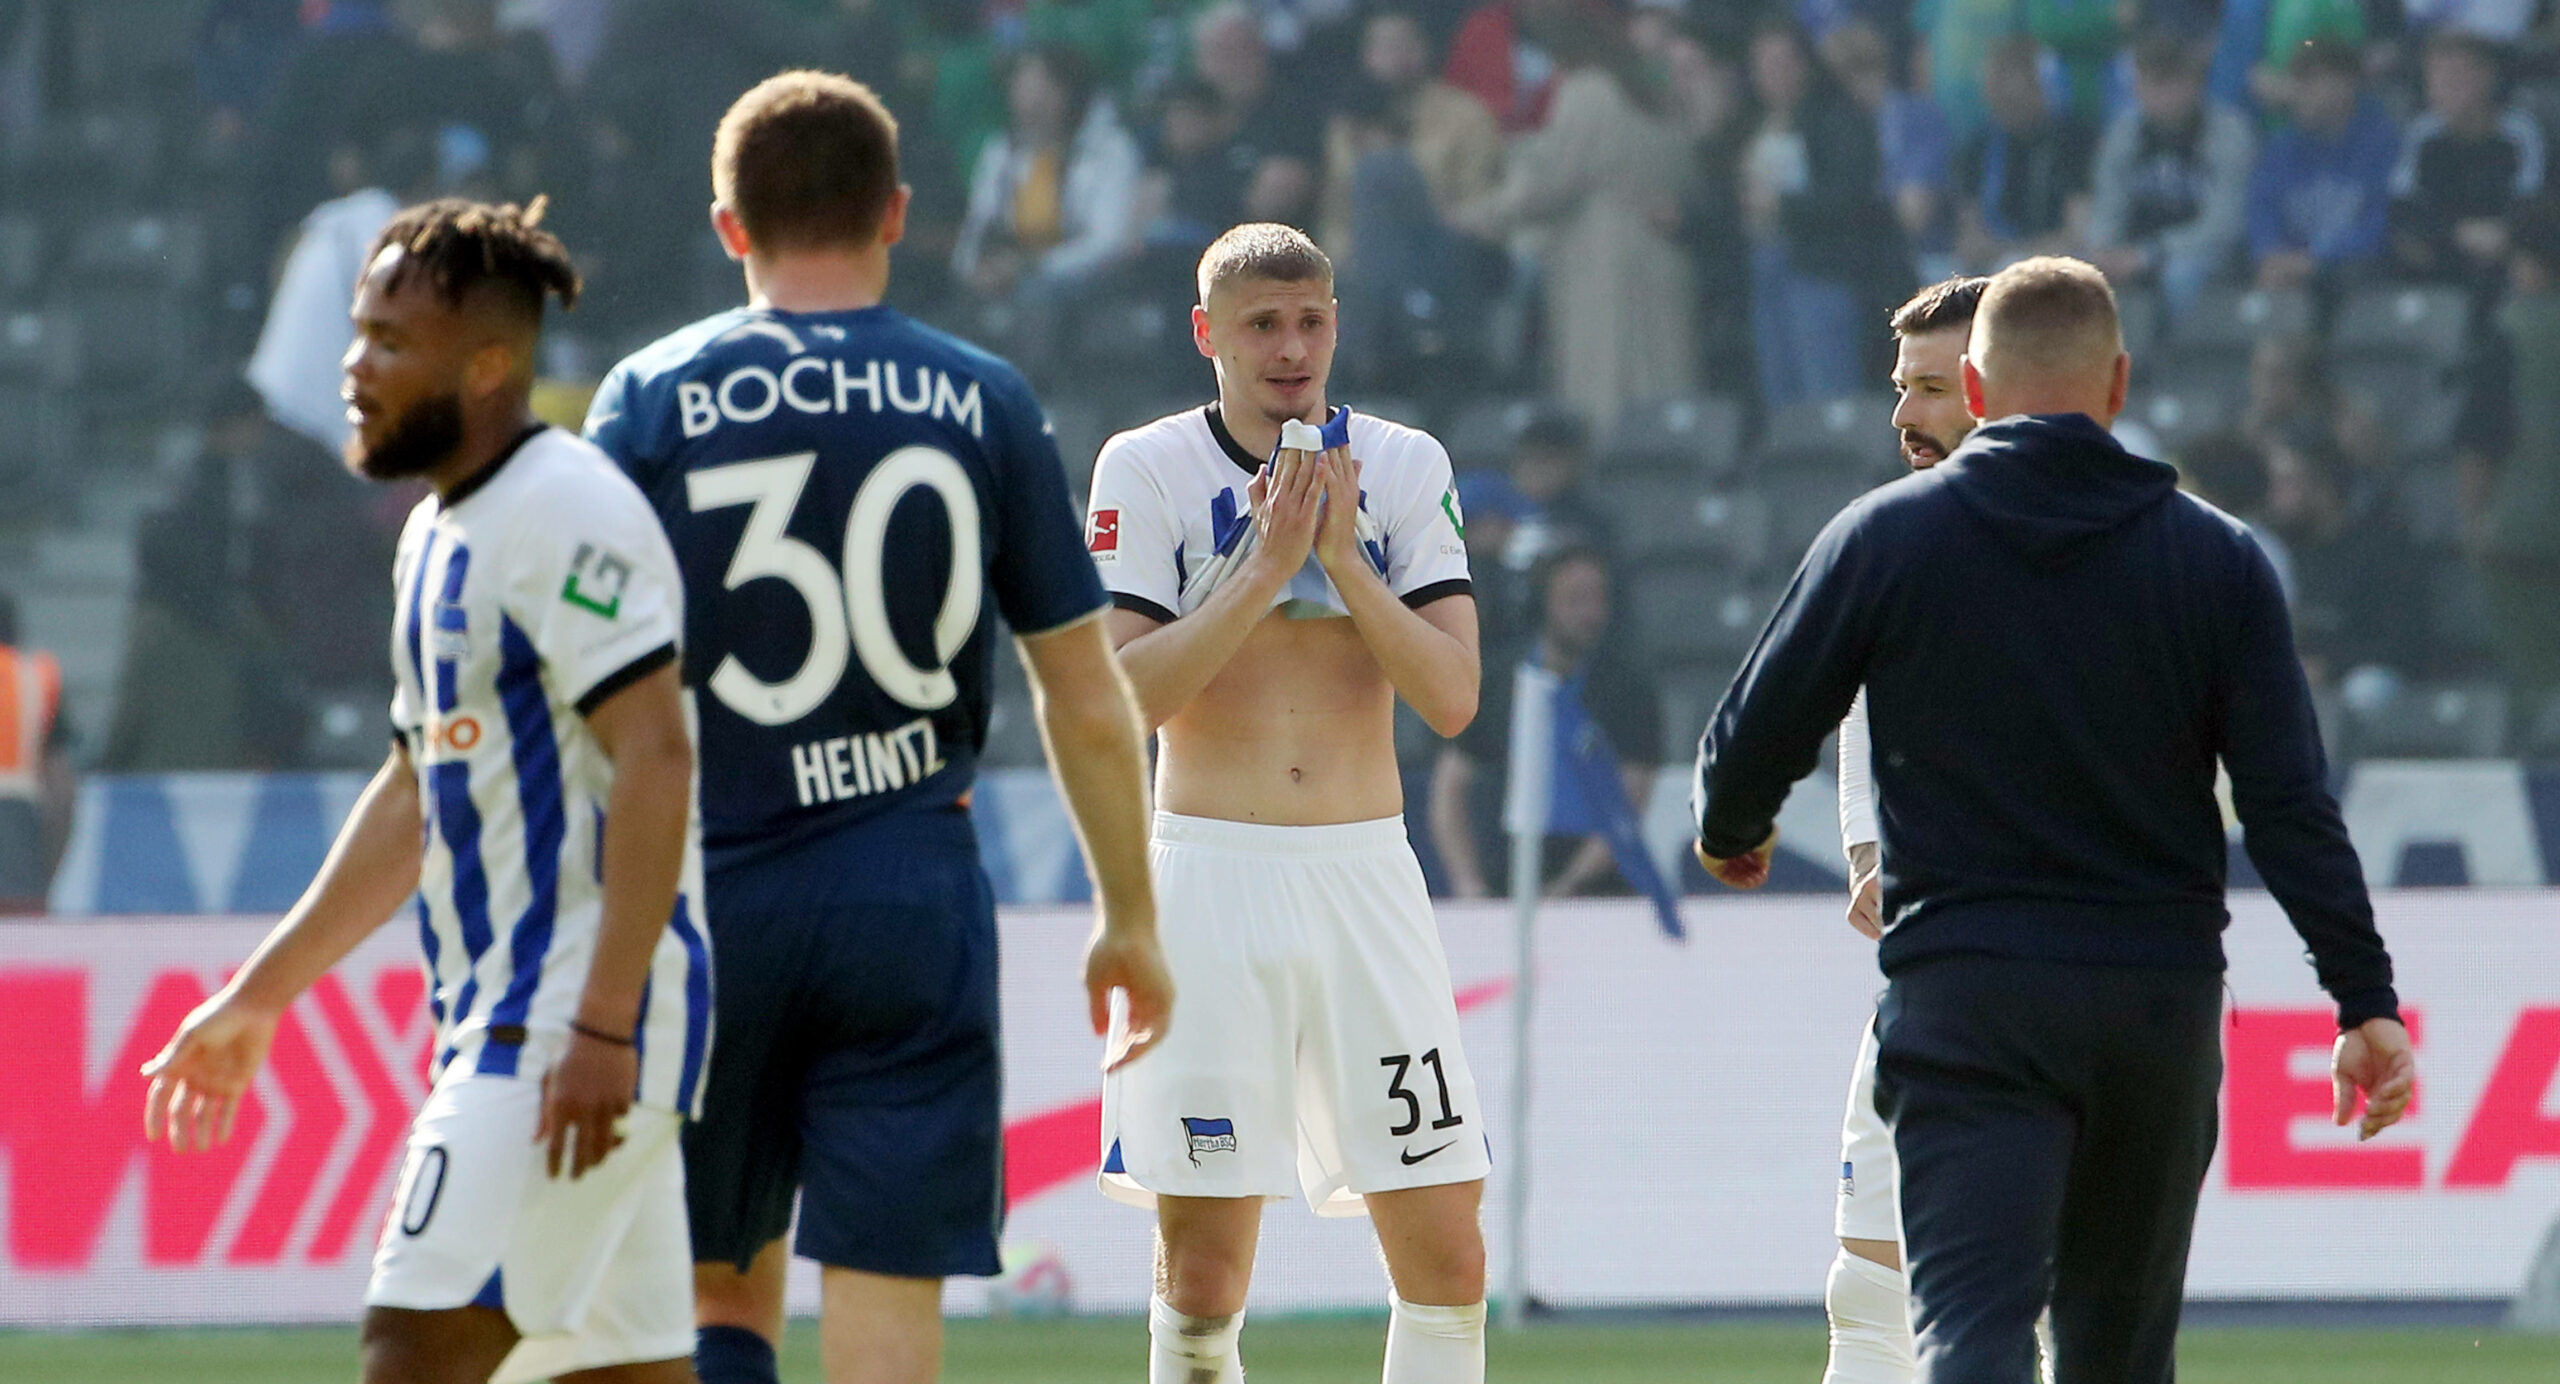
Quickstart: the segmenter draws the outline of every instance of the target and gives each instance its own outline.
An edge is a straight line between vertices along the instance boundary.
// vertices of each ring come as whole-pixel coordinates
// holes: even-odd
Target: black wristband
[[[569,1026],[573,1033],[601,1042],[616,1046],[628,1048],[637,1048],[636,1038],[631,1036],[619,1036],[588,1026],[581,1022],[572,1020]]]

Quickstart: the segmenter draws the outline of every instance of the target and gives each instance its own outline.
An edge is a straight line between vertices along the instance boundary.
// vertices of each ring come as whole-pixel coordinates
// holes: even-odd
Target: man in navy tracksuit
[[[2339,1005],[2338,1122],[2364,1092],[2366,1138],[2400,1118],[2415,1071],[2357,858],[2328,789],[2314,714],[2271,565],[2242,524],[2177,491],[2173,468],[2126,453],[2105,430],[2122,406],[2129,369],[2105,278],[2078,260],[2034,259],[1997,275],[1979,306],[1963,374],[1970,409],[1987,422],[1944,463],[1863,497],[1824,530],[1705,733],[1697,773],[1700,854],[1721,880],[1745,888],[1764,882],[1777,810],[1863,684],[1871,717],[1886,910],[1877,1098],[1901,1159],[1904,1232],[1921,1377],[1932,1384],[2025,1384],[2035,1370],[2034,1320],[2050,1301],[2060,1383],[2165,1384],[2169,1379],[2193,1215],[2216,1135],[2226,845],[2215,793],[2216,763],[2227,767],[2249,854],[2311,952],[2320,982]]]

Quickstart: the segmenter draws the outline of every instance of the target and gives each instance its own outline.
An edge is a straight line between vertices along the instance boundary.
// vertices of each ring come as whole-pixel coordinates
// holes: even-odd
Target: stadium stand
[[[1363,223],[1342,151],[1379,130],[1370,100],[1266,104],[1215,147],[1252,152],[1255,188],[1163,143],[1168,105],[1197,99],[1185,5],[1049,7],[1029,29],[967,16],[875,22],[804,0],[742,0],[732,29],[670,45],[683,6],[615,4],[582,31],[584,5],[447,0],[411,5],[33,0],[0,12],[0,588],[21,598],[31,639],[62,656],[78,757],[100,768],[115,707],[135,625],[137,520],[174,504],[209,444],[205,378],[238,369],[300,218],[345,175],[417,192],[553,198],[559,225],[591,272],[591,304],[555,325],[558,392],[574,400],[600,365],[670,326],[737,298],[737,278],[699,225],[701,127],[740,77],[792,60],[851,64],[881,83],[903,118],[916,207],[898,270],[901,306],[1011,352],[1018,345],[950,264],[971,170],[986,137],[1008,126],[1005,65],[1029,43],[1068,42],[1094,62],[1099,93],[1146,158],[1139,243],[1078,302],[1038,383],[1079,495],[1101,442],[1122,426],[1202,401],[1206,381],[1183,317],[1190,259],[1215,222],[1271,211],[1260,198],[1302,170],[1321,194],[1289,213],[1332,234]],[[1715,103],[1738,86],[1752,20],[1829,14],[1827,7],[1694,2],[1625,28],[1617,71],[1668,74],[1660,110],[1685,161],[1656,171],[1679,196],[1654,228],[1699,262],[1703,300],[1644,305],[1717,322],[1696,380],[1666,397],[1634,397],[1594,424],[1582,494],[1626,572],[1621,612],[1673,688],[1731,667],[1802,548],[1839,507],[1900,471],[1884,393],[1761,407],[1733,295],[1749,297],[1748,233],[1735,218],[1751,127]],[[2146,275],[2120,285],[2126,338],[2137,359],[2127,426],[2171,459],[2204,435],[2237,429],[2262,447],[2301,410],[2252,395],[2263,343],[2301,340],[2354,448],[2354,505],[2387,510],[2424,558],[2435,629],[2401,696],[2363,711],[2341,748],[2512,751],[2521,718],[2492,711],[2506,655],[2473,565],[2481,479],[2514,444],[2500,401],[2502,286],[2409,278],[2379,254],[2344,272],[2279,283],[2234,261],[2175,312]],[[1504,468],[1522,429],[1564,392],[1556,256],[1606,239],[1525,229],[1498,243],[1465,238],[1466,208],[1436,203],[1440,227],[1398,222],[1492,273],[1479,311],[1437,312],[1433,332],[1373,340],[1352,316],[1336,396],[1437,433],[1461,474]],[[351,768],[376,751],[359,714],[380,688],[269,666],[310,727],[280,768]],[[381,130],[351,116],[332,75],[370,52],[429,64],[453,89],[420,94],[430,127]],[[1936,197],[1936,223],[1910,222],[1878,285],[1966,269],[1946,167],[1917,164],[1890,175]],[[1358,47],[1359,6],[1270,32],[1277,90]],[[2560,87],[2531,43],[2515,52],[2518,109],[2560,111]],[[1979,119],[1977,95],[1945,80],[1895,99],[1942,109],[1960,143]],[[2412,66],[2377,63],[2373,95],[2392,121],[2419,107]],[[1019,686],[1006,683],[995,757],[1031,763]],[[1491,187],[1485,170],[1445,183],[1427,144],[1372,144],[1370,153],[1414,158],[1432,189]],[[273,477],[250,473],[210,525],[251,525]],[[1547,117],[1535,102],[1501,116],[1516,142]],[[1464,6],[1430,8],[1433,41],[1449,42]],[[1879,383],[1890,344],[1880,326],[1866,350]],[[1253,120],[1345,138],[1292,142]],[[1354,241],[1333,243],[1345,275],[1361,267]],[[2368,43],[2407,43],[2386,25]]]

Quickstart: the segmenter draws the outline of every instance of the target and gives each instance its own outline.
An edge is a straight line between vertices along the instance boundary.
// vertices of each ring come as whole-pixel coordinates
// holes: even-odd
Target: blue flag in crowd
[[[1579,797],[1585,821],[1571,824],[1606,838],[1623,879],[1651,900],[1665,935],[1685,941],[1685,926],[1679,911],[1677,897],[1651,858],[1643,838],[1639,814],[1626,795],[1620,762],[1603,729],[1590,718],[1579,697],[1582,676],[1561,681],[1554,693],[1555,790],[1550,803],[1561,808],[1570,797]],[[1566,829],[1559,821],[1552,829]]]

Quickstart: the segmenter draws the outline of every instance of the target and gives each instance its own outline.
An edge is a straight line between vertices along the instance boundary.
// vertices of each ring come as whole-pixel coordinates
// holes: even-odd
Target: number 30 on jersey
[[[957,460],[941,449],[911,444],[885,456],[859,487],[845,521],[841,563],[833,567],[819,550],[785,532],[817,459],[814,451],[706,468],[687,476],[689,506],[696,514],[742,504],[753,506],[724,578],[727,591],[766,577],[789,584],[807,609],[812,638],[796,672],[779,682],[765,682],[728,653],[707,683],[713,695],[737,714],[764,726],[790,725],[816,709],[837,689],[853,654],[880,690],[907,707],[932,712],[955,701],[958,688],[947,666],[976,626],[984,597],[979,502],[968,475]],[[934,667],[918,667],[907,658],[892,630],[884,591],[886,534],[898,502],[919,487],[937,494],[950,527],[950,570],[933,629]]]

